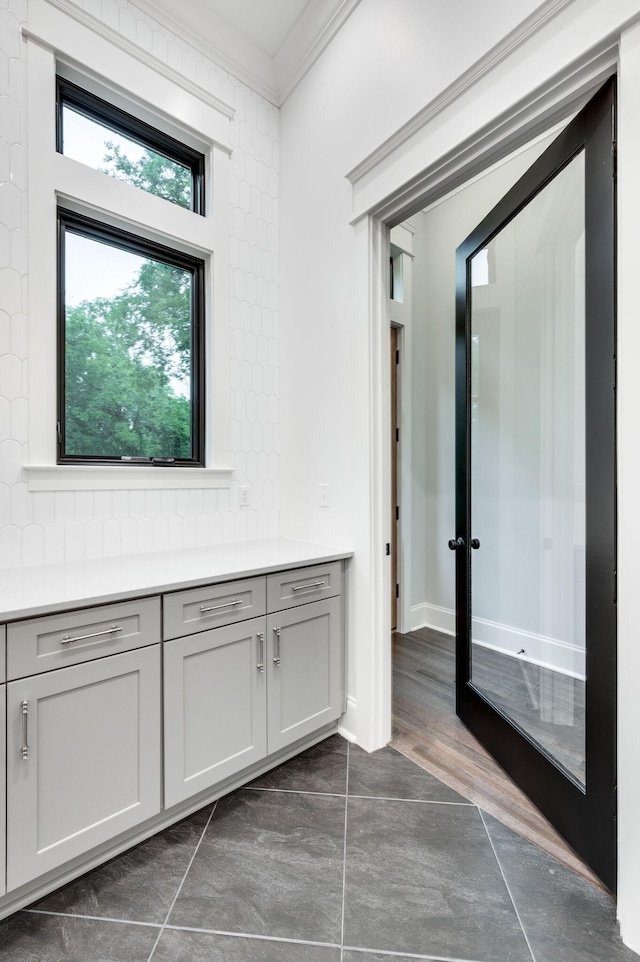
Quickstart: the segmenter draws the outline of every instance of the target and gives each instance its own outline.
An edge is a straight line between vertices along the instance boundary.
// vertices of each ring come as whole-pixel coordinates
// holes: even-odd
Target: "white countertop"
[[[22,619],[36,615],[159,593],[164,591],[192,587],[352,557],[353,551],[291,539],[273,538],[254,541],[158,552],[122,557],[0,570],[0,622]]]

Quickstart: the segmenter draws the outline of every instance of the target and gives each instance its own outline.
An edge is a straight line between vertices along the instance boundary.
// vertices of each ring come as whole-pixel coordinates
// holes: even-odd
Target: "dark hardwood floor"
[[[500,821],[583,877],[602,888],[601,883],[455,715],[454,671],[455,667],[454,638],[426,627],[407,634],[393,633],[393,734],[391,745],[399,751]]]

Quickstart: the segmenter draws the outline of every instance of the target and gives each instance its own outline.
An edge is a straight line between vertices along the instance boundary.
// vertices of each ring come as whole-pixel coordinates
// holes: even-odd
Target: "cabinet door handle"
[[[273,661],[276,666],[280,666],[281,662],[280,655],[280,627],[273,627],[274,637],[274,654]]]
[[[201,613],[206,613],[224,608],[241,604],[243,600],[234,598],[230,600],[230,601],[213,606],[205,606],[201,605],[199,609]]]
[[[257,669],[261,672],[264,672],[264,637],[265,637],[263,632],[259,632],[257,635],[259,646],[259,660],[257,665]]]
[[[60,641],[60,645],[67,645],[75,642],[94,638],[103,636],[122,631],[124,626],[118,626],[114,624],[108,628],[97,632],[74,637],[68,634],[65,634]]]
[[[24,699],[21,703],[22,729],[22,739],[21,756],[23,760],[29,759],[28,740],[28,701]]]
[[[325,581],[321,580],[316,582],[300,585],[292,585],[292,591],[297,591],[314,588],[321,587],[325,585]]]

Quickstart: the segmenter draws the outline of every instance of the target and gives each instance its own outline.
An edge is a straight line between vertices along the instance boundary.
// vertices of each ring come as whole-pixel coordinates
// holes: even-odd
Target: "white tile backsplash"
[[[104,556],[104,534],[103,525],[99,520],[91,519],[84,524],[84,544],[85,558],[100,558]]]
[[[18,567],[22,565],[23,561],[22,538],[22,528],[6,523],[0,530],[0,558],[2,558],[4,567]]]
[[[210,93],[231,103],[237,111],[230,130],[234,149],[228,182],[231,234],[229,246],[229,343],[231,460],[236,472],[231,490],[161,491],[130,491],[28,492],[23,467],[28,451],[28,282],[27,213],[28,196],[26,127],[27,95],[27,46],[19,31],[27,16],[27,0],[0,0],[0,568],[144,552],[188,545],[219,543],[280,534],[277,489],[278,347],[277,343],[278,167],[279,110],[128,0],[74,0],[78,5]],[[250,483],[252,508],[238,508],[237,485]]]

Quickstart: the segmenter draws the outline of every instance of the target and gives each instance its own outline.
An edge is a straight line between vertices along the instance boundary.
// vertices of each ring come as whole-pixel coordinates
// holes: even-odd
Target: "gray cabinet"
[[[335,722],[341,713],[342,667],[341,565],[336,562],[323,568],[309,568],[236,583],[176,593],[165,600],[164,659],[165,807],[169,808],[239,772],[263,758]],[[242,611],[263,615],[266,604],[285,609],[205,631],[199,610],[201,605],[227,621],[241,617]],[[314,600],[318,592],[334,595],[319,601]],[[174,638],[182,623],[185,637]],[[239,602],[231,612],[227,605],[234,600]]]
[[[3,683],[5,679],[5,647],[6,629],[4,625],[0,625],[0,897],[4,895],[6,890],[6,875],[5,871],[6,845],[6,687]]]
[[[0,866],[3,870],[5,863],[6,821],[6,792],[5,788],[6,766],[5,754],[6,742],[6,688],[5,684],[0,684]],[[4,895],[6,890],[5,881],[5,872],[0,869],[0,896]]]
[[[252,579],[219,584],[166,594],[163,598],[163,638],[167,640],[238,622],[264,614],[266,607],[266,589],[264,576]]]
[[[221,792],[241,784],[332,730],[342,711],[343,665],[342,562],[329,563],[260,575],[254,567],[244,579],[182,589],[132,600],[110,600],[84,608],[27,618],[0,627],[0,918],[22,907],[58,879],[74,877],[122,847],[168,825]]]
[[[7,684],[7,891],[12,890],[131,828],[160,811],[160,644],[13,681]]]
[[[330,562],[324,565],[318,565],[270,574],[267,579],[267,611],[274,612],[340,595],[342,591],[342,566],[340,562]]]
[[[156,596],[115,604],[103,605],[36,618],[9,625],[7,641],[7,678],[10,680],[76,664],[156,643],[160,640],[160,600]]]
[[[265,623],[262,617],[168,641],[164,645],[165,807],[169,808],[260,760],[268,753],[265,725],[266,704],[265,643]]]
[[[302,605],[269,615],[267,621],[269,685],[268,704],[268,752],[276,751],[336,720],[341,713],[342,627],[340,598],[336,597]]]

